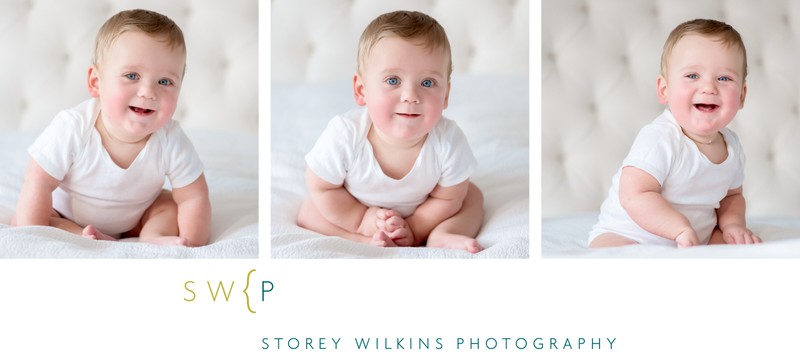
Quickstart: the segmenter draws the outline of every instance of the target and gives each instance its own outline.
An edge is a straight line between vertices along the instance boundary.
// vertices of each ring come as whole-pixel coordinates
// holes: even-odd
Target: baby
[[[452,120],[441,116],[448,103],[452,68],[449,42],[443,28],[435,19],[418,12],[398,11],[381,15],[372,21],[363,32],[359,45],[357,71],[353,79],[354,98],[358,106],[366,106],[333,118],[306,158],[307,167],[306,182],[310,197],[303,204],[297,219],[300,226],[320,233],[385,247],[426,245],[432,247],[463,249],[475,253],[483,249],[475,239],[483,220],[483,195],[469,179],[476,166],[476,161],[463,133]]]
[[[207,244],[209,238],[211,209],[202,164],[191,143],[172,117],[175,111],[185,71],[186,49],[182,31],[172,20],[160,14],[145,10],[121,11],[106,21],[97,35],[92,65],[88,71],[88,89],[92,98],[71,109],[61,111],[28,150],[30,158],[13,225],[49,225],[93,239],[113,240],[119,237],[139,237],[139,241],[170,245],[199,246]],[[162,190],[166,178],[170,180],[173,191]]]
[[[657,92],[660,103],[668,105],[662,114],[640,131],[621,167],[613,179],[609,194],[602,206],[599,221],[590,233],[589,247],[605,247],[632,244],[648,244],[687,247],[703,244],[745,244],[760,243],[761,239],[745,227],[745,201],[743,196],[744,154],[737,135],[727,127],[745,101],[747,68],[745,47],[738,32],[729,25],[718,21],[699,19],[682,23],[672,31],[664,46],[661,62],[661,73],[657,80]]]

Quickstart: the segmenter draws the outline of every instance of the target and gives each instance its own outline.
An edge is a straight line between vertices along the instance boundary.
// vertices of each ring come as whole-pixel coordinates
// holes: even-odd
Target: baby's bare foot
[[[466,250],[471,253],[477,253],[483,250],[484,248],[474,239],[470,239],[470,241],[466,242],[465,247]]]
[[[117,239],[101,232],[91,225],[87,225],[82,232],[82,236],[90,239],[97,240],[103,240],[114,241]]]
[[[379,231],[374,234],[370,243],[372,245],[382,247],[398,247],[394,242],[384,231]]]
[[[428,246],[432,247],[454,249],[462,249],[474,254],[479,252],[484,249],[475,239],[467,236],[455,234],[443,234],[436,237],[429,237]]]

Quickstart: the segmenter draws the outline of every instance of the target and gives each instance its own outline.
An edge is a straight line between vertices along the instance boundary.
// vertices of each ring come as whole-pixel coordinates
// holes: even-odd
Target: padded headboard
[[[455,75],[464,74],[499,74],[528,75],[529,5],[527,0],[496,1],[492,0],[412,0],[408,1],[296,0],[272,0],[271,19],[271,78],[274,83],[288,83],[301,82],[318,83],[351,81],[354,73],[358,40],[365,26],[381,13],[397,10],[412,10],[424,12],[438,20],[446,30],[451,44]]]
[[[257,132],[258,124],[258,0],[195,1],[189,0],[158,1],[154,0],[84,0],[70,1],[48,0],[5,0],[0,3],[0,66],[3,70],[0,81],[0,130],[42,130],[59,110],[69,108],[88,98],[87,79],[96,34],[101,25],[112,15],[120,10],[142,8],[157,11],[173,19],[182,29],[187,43],[187,70],[175,118],[184,126],[224,130]]]
[[[800,78],[796,70],[800,60],[800,2],[791,0],[762,2],[742,0],[717,1],[603,0],[543,0],[542,11],[542,206],[543,217],[585,211],[597,211],[606,195],[613,175],[621,163],[639,129],[652,120],[663,110],[656,97],[656,83],[662,46],[669,32],[681,22],[696,18],[713,18],[729,23],[741,33],[748,53],[747,95],[744,107],[730,125],[741,139],[747,159],[744,189],[749,215],[800,216]]]

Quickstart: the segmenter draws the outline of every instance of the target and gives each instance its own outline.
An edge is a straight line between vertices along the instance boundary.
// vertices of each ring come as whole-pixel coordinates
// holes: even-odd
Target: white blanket
[[[206,167],[205,175],[208,182],[212,209],[212,232],[208,246],[194,248],[180,247],[168,247],[136,242],[136,239],[125,239],[116,242],[94,241],[50,227],[13,227],[9,226],[19,195],[28,158],[26,149],[39,133],[0,132],[0,208],[0,257],[5,258],[258,258],[258,140],[255,134],[212,132],[200,130],[186,130]]]
[[[271,183],[272,187],[271,218],[271,255],[276,258],[527,258],[529,254],[529,148],[528,77],[477,77],[454,77],[446,116],[456,121],[465,133],[478,161],[477,173],[470,179],[483,191],[485,215],[482,229],[476,240],[487,249],[474,255],[464,251],[421,247],[405,248],[380,248],[354,242],[338,237],[328,237],[298,227],[295,220],[298,210],[306,195],[304,180],[305,165],[303,157],[311,148],[330,118],[355,106],[352,94],[352,85],[348,80],[334,85],[272,85],[271,140]]]
[[[763,239],[764,243],[753,245],[718,245],[702,246],[683,249],[662,246],[634,245],[614,248],[588,249],[587,245],[589,230],[597,222],[598,212],[569,215],[556,218],[543,218],[542,223],[542,258],[574,258],[578,257],[593,258],[796,258],[800,257],[800,219],[787,217],[756,217],[748,219],[748,227]]]

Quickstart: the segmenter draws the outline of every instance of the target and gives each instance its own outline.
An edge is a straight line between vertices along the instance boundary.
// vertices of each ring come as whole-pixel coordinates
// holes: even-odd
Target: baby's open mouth
[[[130,109],[136,113],[139,114],[143,114],[145,115],[150,114],[155,111],[154,110],[137,107],[131,106],[129,106],[129,110]]]
[[[698,110],[704,112],[711,112],[715,110],[719,107],[719,105],[713,104],[709,104],[697,103],[699,104],[694,104],[694,107]]]

